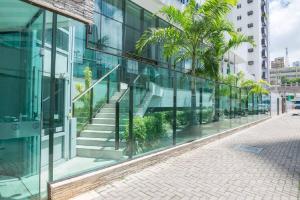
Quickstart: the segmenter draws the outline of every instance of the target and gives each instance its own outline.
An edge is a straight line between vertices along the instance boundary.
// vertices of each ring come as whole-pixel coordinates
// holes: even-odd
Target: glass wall
[[[1,12],[0,25],[0,91],[1,95],[0,102],[0,178],[1,182],[0,187],[0,199],[25,199],[40,195],[39,194],[40,154],[40,143],[41,139],[40,135],[41,129],[41,98],[42,78],[41,74],[43,67],[43,57],[41,54],[41,32],[43,28],[43,23],[44,15],[42,10],[20,1],[1,1],[0,14]]]
[[[135,47],[136,43],[144,31],[152,27],[167,27],[169,24],[151,13],[132,2],[128,0],[121,1],[113,0],[96,0],[96,7],[94,12],[95,24],[92,28],[91,32],[88,36],[88,47],[94,49],[122,56],[135,58],[137,54]],[[143,52],[143,56],[146,61],[153,64],[159,64],[162,66],[168,67],[168,61],[163,57],[162,44],[160,45],[151,45]],[[184,63],[183,63],[177,67],[181,71]]]
[[[246,90],[205,79],[197,78],[166,67],[167,60],[162,57],[161,45],[150,46],[144,53],[145,59],[138,61],[133,58],[135,42],[146,28],[157,26],[165,27],[169,24],[129,1],[109,0],[97,0],[95,10],[95,23],[91,34],[87,34],[86,26],[79,22],[41,9],[17,0],[13,0],[0,7],[1,16],[0,21],[0,103],[0,180],[0,199],[25,199],[46,192],[47,182],[56,181],[103,168],[140,156],[224,131],[267,116],[269,112],[269,95],[252,95]]]

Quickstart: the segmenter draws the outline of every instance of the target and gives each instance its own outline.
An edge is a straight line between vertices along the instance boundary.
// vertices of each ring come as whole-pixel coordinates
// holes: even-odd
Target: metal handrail
[[[87,89],[83,92],[75,97],[72,101],[72,103],[76,102],[79,99],[86,94],[99,83],[105,79],[107,77],[113,72],[120,67],[120,64],[119,64],[111,70],[106,74],[94,83]]]

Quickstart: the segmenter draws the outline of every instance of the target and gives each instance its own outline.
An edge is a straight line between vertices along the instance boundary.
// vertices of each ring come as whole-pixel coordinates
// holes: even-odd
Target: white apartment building
[[[256,80],[264,79],[265,80],[270,81],[269,70],[269,41],[268,37],[269,29],[269,23],[268,19],[269,13],[269,4],[268,0],[240,0],[237,6],[229,16],[229,18],[235,26],[238,31],[251,38],[255,41],[256,46],[254,48],[249,44],[245,44],[238,48],[236,51],[238,55],[244,55],[246,58],[246,68],[255,79]]]

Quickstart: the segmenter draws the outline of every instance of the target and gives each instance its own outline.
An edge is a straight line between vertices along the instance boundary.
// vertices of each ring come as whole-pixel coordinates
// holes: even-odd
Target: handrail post
[[[120,92],[121,84],[121,70],[119,67],[117,70],[117,88],[118,92]]]
[[[92,123],[93,113],[93,97],[94,93],[93,95],[94,92],[93,87],[90,92],[90,98],[89,105],[90,103],[89,112],[89,122]]]
[[[107,105],[109,103],[110,99],[110,74],[107,78]]]
[[[129,158],[132,158],[133,157],[134,147],[133,126],[133,100],[134,96],[133,91],[133,84],[131,84],[129,90]]]
[[[177,80],[176,76],[177,76],[175,71],[174,70],[173,83],[173,128],[172,126],[173,130],[173,145],[176,145],[176,132],[177,124],[176,126],[177,116]]]
[[[119,122],[120,116],[120,112],[119,108],[120,110],[119,102],[116,102],[116,109],[115,124],[115,150],[118,150],[119,148],[119,139],[120,141],[119,132]]]
[[[199,104],[200,108],[199,121],[200,124],[202,124],[203,114],[203,89],[204,88],[200,87],[200,96],[199,100],[200,100]]]
[[[229,93],[230,105],[229,103],[230,106],[229,113],[229,117],[231,120],[232,116],[232,87],[230,84],[230,95]]]
[[[243,89],[239,88],[239,115],[242,116],[242,90]]]
[[[75,117],[75,103],[73,101],[72,106],[72,117]]]
[[[255,105],[254,94],[252,94],[252,115],[254,115],[255,111]]]

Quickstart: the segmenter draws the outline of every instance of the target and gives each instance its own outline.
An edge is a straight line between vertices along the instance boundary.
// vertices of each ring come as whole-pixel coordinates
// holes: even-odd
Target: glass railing
[[[64,176],[79,174],[113,165],[137,157],[191,141],[207,137],[269,116],[270,100],[268,95],[262,96],[249,94],[249,90],[236,87],[202,78],[196,77],[169,69],[128,60],[124,59],[121,65],[112,69],[98,81],[94,82],[90,87],[74,99],[73,110],[73,115],[77,120],[77,143],[73,146],[76,155],[61,166],[69,167]],[[77,161],[82,163],[82,170],[76,167]],[[118,77],[121,71],[122,77]]]
[[[87,124],[92,122],[92,119],[106,103],[109,103],[111,99],[116,92],[120,90],[119,79],[120,68],[119,70],[120,65],[118,65],[112,69],[105,75],[101,78],[93,83],[90,87],[87,88],[76,97],[73,100],[73,117],[77,119],[77,132],[82,131]]]

